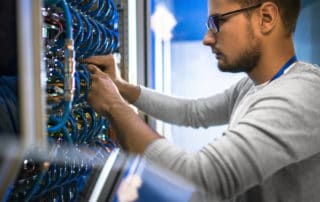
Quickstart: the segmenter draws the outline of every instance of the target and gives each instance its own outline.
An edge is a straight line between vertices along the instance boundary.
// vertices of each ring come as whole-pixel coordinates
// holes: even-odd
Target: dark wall
[[[0,3],[0,136],[6,135],[19,134],[19,114],[18,105],[19,107],[17,92],[18,92],[17,85],[17,56],[16,25],[15,0],[1,0]]]
[[[1,0],[0,3],[0,75],[16,75],[17,71],[17,52],[16,48],[17,44],[16,37],[16,29],[15,0]]]

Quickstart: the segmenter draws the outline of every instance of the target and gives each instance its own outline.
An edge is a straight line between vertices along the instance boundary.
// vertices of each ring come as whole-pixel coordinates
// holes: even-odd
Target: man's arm
[[[144,122],[134,111],[129,105],[124,102],[120,102],[114,104],[109,110],[109,114],[110,114],[109,118],[111,121],[112,126],[116,133],[119,141],[123,148],[130,152],[137,153],[143,153],[148,145],[157,139],[162,138]]]
[[[209,97],[198,99],[188,99],[170,96],[145,88],[131,84],[121,78],[119,70],[117,66],[116,58],[112,55],[101,55],[99,56],[93,56],[84,60],[83,62],[97,66],[102,72],[108,74],[118,88],[120,93],[125,100],[139,108],[142,111],[156,118],[164,121],[168,123],[172,123],[178,125],[189,126],[197,128],[202,127],[206,128],[215,125],[220,125],[225,124],[228,122],[235,100],[237,97],[234,92],[239,90],[235,89],[236,85],[225,92]],[[242,86],[244,82],[241,82],[240,86]]]
[[[89,65],[88,68],[91,73],[91,88],[88,97],[88,102],[95,110],[95,111],[104,116],[109,118],[114,129],[116,133],[118,139],[120,143],[123,148],[130,152],[139,153],[143,153],[146,147],[153,141],[161,137],[145,123],[122,97],[119,92],[119,91],[108,75],[104,73],[96,67],[92,65]]]

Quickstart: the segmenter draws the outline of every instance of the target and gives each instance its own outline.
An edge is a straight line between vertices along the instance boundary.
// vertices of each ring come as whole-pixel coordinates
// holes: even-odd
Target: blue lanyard
[[[293,57],[289,59],[285,65],[278,71],[276,75],[272,76],[274,77],[268,82],[270,82],[280,77],[288,67],[290,67],[293,63],[297,61],[297,57],[294,55]]]

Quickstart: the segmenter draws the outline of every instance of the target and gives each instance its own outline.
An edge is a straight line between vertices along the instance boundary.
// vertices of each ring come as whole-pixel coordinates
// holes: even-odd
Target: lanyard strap
[[[285,65],[278,71],[276,75],[274,75],[272,79],[271,78],[270,82],[280,77],[288,67],[290,67],[293,63],[297,61],[297,57],[294,55],[293,57],[289,59]]]

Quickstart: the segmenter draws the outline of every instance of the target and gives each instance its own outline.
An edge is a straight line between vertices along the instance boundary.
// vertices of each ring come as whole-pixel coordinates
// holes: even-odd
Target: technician
[[[219,69],[224,72],[245,72],[248,76],[221,94],[199,99],[182,99],[164,95],[147,88],[130,84],[120,78],[112,56],[95,56],[86,60],[92,75],[92,84],[88,99],[89,104],[99,113],[110,118],[112,125],[123,148],[130,152],[143,154],[146,158],[182,175],[196,184],[198,188],[210,194],[210,198],[220,201],[269,202],[320,202],[320,72],[318,67],[298,60],[294,49],[293,36],[301,4],[300,0],[208,0],[208,9],[209,15],[207,23],[208,30],[203,40],[204,45],[208,45],[217,58]],[[133,104],[143,111],[161,120],[180,125],[205,128],[216,125],[229,124],[222,137],[209,143],[196,153],[190,154],[172,145],[153,130],[136,114],[129,104]]]

